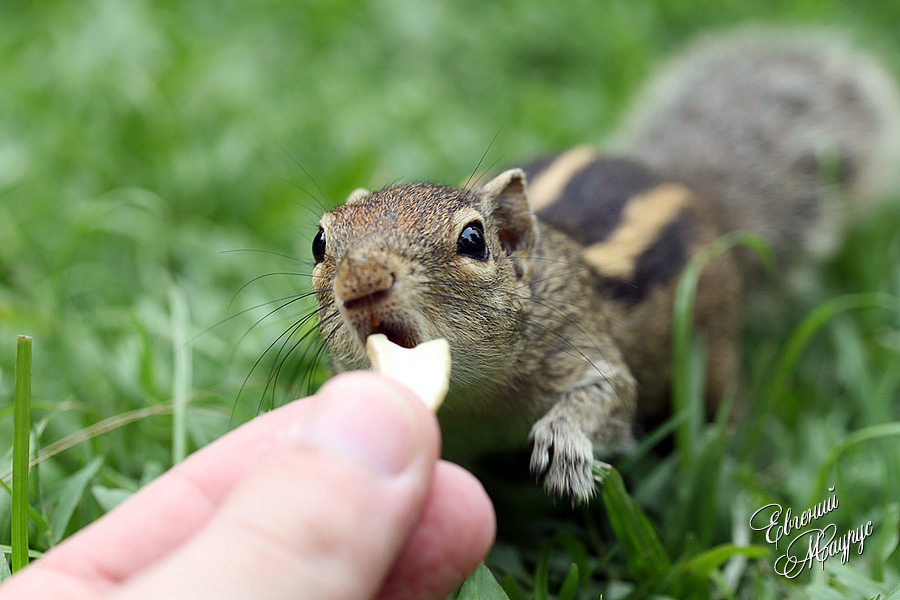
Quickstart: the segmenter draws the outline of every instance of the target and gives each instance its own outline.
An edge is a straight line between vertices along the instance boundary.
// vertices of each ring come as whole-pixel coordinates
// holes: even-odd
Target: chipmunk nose
[[[364,305],[375,304],[388,296],[396,278],[395,274],[387,266],[385,258],[375,255],[361,256],[354,256],[349,254],[340,261],[335,278],[334,288],[337,298],[343,302],[345,308],[350,309]]]

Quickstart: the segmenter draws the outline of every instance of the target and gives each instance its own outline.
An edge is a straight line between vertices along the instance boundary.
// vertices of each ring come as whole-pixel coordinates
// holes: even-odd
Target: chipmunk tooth
[[[379,333],[368,336],[366,343],[367,356],[375,371],[399,381],[415,392],[431,410],[437,412],[445,397],[449,387],[449,382],[451,362],[449,344],[444,338],[428,341],[410,349],[404,348],[390,341],[386,335]]]

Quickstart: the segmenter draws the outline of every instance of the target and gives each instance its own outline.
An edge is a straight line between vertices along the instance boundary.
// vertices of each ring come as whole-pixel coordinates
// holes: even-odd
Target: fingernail
[[[416,430],[416,420],[405,399],[388,387],[373,386],[363,387],[356,382],[345,383],[336,381],[321,392],[318,400],[317,414],[311,420],[291,428],[290,436],[301,443],[313,445],[354,461],[378,476],[390,477],[398,475],[407,469],[420,443]]]

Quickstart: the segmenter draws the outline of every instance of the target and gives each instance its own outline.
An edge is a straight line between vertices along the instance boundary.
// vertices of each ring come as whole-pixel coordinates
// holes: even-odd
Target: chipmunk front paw
[[[532,448],[530,465],[531,473],[537,478],[544,477],[544,487],[553,498],[568,497],[574,503],[587,503],[596,491],[592,474],[593,446],[590,440],[569,416],[558,414],[548,414],[533,426],[529,438]]]

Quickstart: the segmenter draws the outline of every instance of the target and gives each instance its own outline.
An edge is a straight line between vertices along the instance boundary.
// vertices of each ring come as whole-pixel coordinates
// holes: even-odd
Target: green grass
[[[15,390],[14,399],[14,429],[12,453],[12,461],[13,465],[11,497],[11,572],[15,573],[25,567],[28,563],[29,538],[28,519],[29,495],[29,474],[31,407],[32,365],[32,339],[26,336],[19,336],[17,345]]]
[[[877,1],[627,1],[548,3],[537,0],[325,2],[121,2],[117,0],[26,3],[15,0],[0,7],[0,476],[12,466],[15,335],[34,337],[30,546],[38,554],[92,521],[188,453],[262,410],[318,385],[326,373],[307,368],[314,354],[300,346],[280,367],[282,339],[255,365],[268,346],[312,306],[305,298],[262,318],[293,294],[308,290],[309,248],[319,213],[358,186],[376,187],[398,180],[464,181],[489,146],[485,165],[506,164],[574,144],[603,141],[653,66],[697,34],[749,21],[840,26],[877,54],[900,76],[896,31],[900,3]],[[895,552],[900,524],[900,457],[897,430],[900,384],[900,318],[893,299],[900,295],[900,197],[851,226],[845,245],[808,291],[788,293],[773,274],[770,301],[754,306],[743,341],[748,413],[735,424],[672,420],[668,430],[681,432],[673,453],[655,452],[653,434],[635,455],[614,463],[624,485],[604,490],[604,501],[580,512],[548,505],[537,485],[494,483],[503,534],[487,564],[510,598],[685,597],[744,598],[869,598],[900,585],[900,559]],[[841,532],[872,519],[875,532],[860,555],[789,581],[771,571],[777,553],[748,525],[752,511],[772,501],[799,512],[826,497],[834,485],[841,507],[829,516]],[[0,545],[11,543],[11,497],[0,489]],[[635,557],[635,548],[649,544],[655,549],[649,562]],[[685,362],[691,365],[700,346],[690,343]],[[763,558],[736,546],[767,547]],[[689,366],[677,376],[690,384]]]

